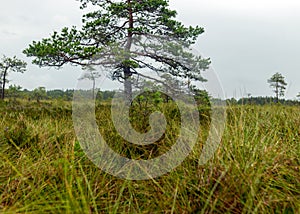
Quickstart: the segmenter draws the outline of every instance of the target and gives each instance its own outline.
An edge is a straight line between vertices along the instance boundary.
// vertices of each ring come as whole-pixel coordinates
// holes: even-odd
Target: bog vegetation
[[[199,106],[200,122],[201,127],[195,149],[180,166],[163,176],[145,181],[133,181],[116,178],[100,170],[88,159],[82,150],[74,132],[71,102],[75,90],[59,90],[47,91],[43,86],[30,91],[15,85],[8,87],[8,72],[24,72],[27,64],[15,58],[4,57],[0,63],[0,75],[1,95],[0,110],[0,213],[250,213],[300,213],[300,178],[299,174],[300,156],[300,119],[299,102],[280,100],[286,88],[284,77],[278,73],[268,81],[276,94],[276,99],[264,97],[227,100],[227,120],[221,143],[213,158],[205,165],[199,165],[200,150],[206,141],[211,123],[208,92],[196,88],[190,85],[191,81],[205,81],[201,72],[209,68],[211,61],[191,53],[190,48],[204,31],[202,27],[185,26],[176,19],[177,12],[169,8],[169,0],[153,0],[143,1],[79,0],[82,9],[92,5],[96,11],[85,14],[82,18],[82,29],[64,27],[61,32],[53,32],[49,38],[45,38],[40,41],[34,41],[22,52],[29,57],[33,57],[33,63],[43,67],[61,67],[68,64],[81,66],[91,72],[82,77],[93,81],[93,89],[95,89],[95,81],[101,75],[93,72],[91,65],[106,66],[107,74],[114,80],[118,80],[124,84],[124,91],[129,101],[132,101],[134,79],[154,80],[152,76],[146,76],[149,70],[160,77],[156,80],[163,86],[170,85],[180,86],[171,77],[182,79],[191,90]],[[96,115],[99,131],[103,135],[110,147],[123,156],[134,159],[149,159],[160,155],[169,150],[179,135],[180,113],[171,100],[158,94],[152,94],[151,102],[143,95],[133,102],[130,112],[132,127],[141,132],[147,132],[149,128],[149,114],[156,110],[162,111],[167,119],[167,127],[164,137],[153,144],[145,146],[136,146],[127,142],[117,133],[111,120],[111,99],[114,93],[107,91],[96,94]]]
[[[201,120],[201,130],[196,148],[180,166],[162,177],[144,181],[132,181],[119,179],[101,171],[86,157],[77,140],[73,128],[71,102],[62,100],[35,101],[19,100],[1,102],[0,135],[0,213],[227,213],[300,213],[300,168],[300,115],[299,106],[288,106],[280,104],[273,104],[262,106],[252,104],[242,105],[229,105],[227,109],[227,122],[220,146],[212,159],[205,165],[198,165],[200,147],[205,143],[210,122],[208,109],[200,108]],[[115,130],[106,128],[112,126],[110,116],[110,101],[97,101],[96,115],[99,128],[114,150],[127,157],[146,159],[159,155],[169,149],[177,133],[178,115],[176,110],[170,111],[173,103],[161,104],[161,108],[172,121],[167,132],[168,137],[153,145],[134,147],[121,140]],[[135,105],[131,112],[133,126],[140,131],[147,131],[147,127],[140,116],[139,108]]]

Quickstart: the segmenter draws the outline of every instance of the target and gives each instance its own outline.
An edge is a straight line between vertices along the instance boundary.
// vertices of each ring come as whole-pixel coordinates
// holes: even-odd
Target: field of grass
[[[198,165],[199,157],[197,151],[191,153],[181,165],[169,173],[161,177],[150,180],[140,181],[134,181],[119,179],[103,172],[94,165],[85,155],[81,149],[73,130],[71,103],[56,102],[38,104],[33,102],[20,104],[10,103],[0,103],[0,213],[300,213],[300,107],[279,106],[232,106],[227,108],[227,122],[220,146],[211,160],[205,165]],[[109,105],[98,105],[97,114],[99,129],[110,139],[118,144],[111,143],[112,147],[127,156],[147,159],[150,155],[158,155],[171,146],[166,142],[148,147],[131,147],[121,140],[114,130],[107,131],[109,120]],[[197,146],[201,148],[206,138],[206,130],[210,123],[204,122]],[[172,139],[172,131],[177,132],[170,124],[168,139]],[[142,130],[148,127],[140,127],[137,122],[136,128]]]

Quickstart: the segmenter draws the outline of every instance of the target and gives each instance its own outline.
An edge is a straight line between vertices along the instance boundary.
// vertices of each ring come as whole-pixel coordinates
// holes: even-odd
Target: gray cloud
[[[245,1],[217,1],[221,4],[215,5],[216,1],[209,2],[199,1],[191,6],[190,2],[196,2],[191,0],[187,0],[178,11],[180,20],[190,24],[204,26],[206,31],[199,39],[196,47],[201,53],[212,58],[214,70],[218,73],[227,95],[240,97],[246,92],[255,95],[272,95],[272,91],[266,82],[269,77],[276,71],[280,72],[285,76],[288,83],[291,83],[287,92],[287,97],[292,98],[300,91],[300,87],[297,83],[300,79],[300,63],[298,59],[300,54],[300,19],[299,15],[296,11],[300,9],[300,3],[296,1],[273,1],[271,5],[269,1],[251,1],[248,8],[243,5]],[[176,1],[174,5],[178,7],[180,3]],[[268,7],[257,6],[257,5],[268,5]],[[225,4],[229,4],[226,6],[219,6]]]

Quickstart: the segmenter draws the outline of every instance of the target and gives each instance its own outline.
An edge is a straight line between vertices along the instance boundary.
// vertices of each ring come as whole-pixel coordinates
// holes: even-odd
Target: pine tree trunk
[[[93,78],[93,86],[92,91],[93,89],[92,93],[92,97],[94,101],[95,99],[95,78]]]
[[[124,75],[124,90],[126,98],[127,99],[130,104],[132,100],[132,82],[131,78],[132,74],[130,68],[130,67],[125,65],[124,69],[123,67]],[[133,12],[132,9],[131,4],[131,0],[127,0],[128,8],[128,16],[129,26],[127,36],[127,41],[126,46],[125,48],[127,53],[130,53],[130,49],[131,49],[133,33],[132,33],[134,26]],[[130,59],[129,55],[128,58],[125,59],[128,60]]]
[[[1,99],[3,100],[4,99],[3,96],[4,96],[3,93],[4,89],[3,91],[3,83],[1,81],[1,89],[0,87],[1,95]]]
[[[7,67],[4,71],[3,76],[3,80],[1,92],[1,99],[4,100],[5,96],[5,91],[6,77],[8,68]]]
[[[131,74],[132,76],[130,69],[130,67],[125,67],[124,70],[124,90],[125,96],[129,103],[131,103],[132,99],[132,87]]]
[[[276,86],[276,103],[280,102],[279,101],[279,84],[277,81]]]

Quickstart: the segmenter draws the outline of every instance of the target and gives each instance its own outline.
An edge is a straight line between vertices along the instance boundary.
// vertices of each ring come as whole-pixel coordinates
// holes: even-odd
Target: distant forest
[[[266,105],[276,103],[276,97],[270,97],[264,96],[266,97],[260,96],[258,97],[249,97],[237,99],[233,98],[229,99],[226,100],[228,105],[247,105],[251,104],[262,105]],[[278,102],[278,103],[286,105],[296,105],[300,106],[300,101],[298,100],[279,99]]]
[[[7,95],[6,98],[10,100],[25,99],[34,101],[47,100],[57,100],[72,101],[74,92],[74,89],[69,89],[63,90],[59,89],[51,90],[46,90],[43,86],[33,90],[24,89],[22,90],[19,88],[12,86],[6,90]],[[266,105],[276,103],[276,97],[260,96],[258,97],[245,97],[238,99],[232,98],[226,100],[227,105],[247,105],[251,104],[260,105]],[[106,90],[104,91],[98,91],[97,96],[96,94],[96,99],[102,101],[108,101],[114,97],[115,91]],[[210,97],[206,91],[198,90],[202,93],[195,95],[195,99],[198,104],[202,104],[206,105],[209,101],[207,100],[216,99]],[[295,105],[300,106],[300,100],[279,99],[279,104],[290,105]]]

